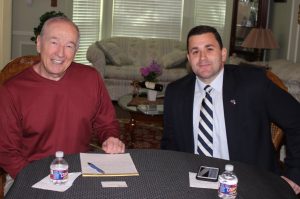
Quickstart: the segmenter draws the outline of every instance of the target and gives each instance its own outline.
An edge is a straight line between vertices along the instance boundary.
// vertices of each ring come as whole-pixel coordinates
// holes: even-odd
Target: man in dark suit
[[[187,40],[188,58],[193,73],[186,76],[168,85],[165,95],[164,112],[164,132],[160,148],[206,155],[229,160],[239,161],[272,171],[279,174],[279,168],[271,138],[270,123],[273,122],[283,129],[285,133],[287,154],[285,159],[286,171],[281,175],[293,188],[298,195],[300,190],[300,104],[289,94],[278,87],[267,78],[264,69],[249,67],[240,67],[232,65],[225,65],[227,51],[223,46],[220,36],[214,27],[207,26],[197,26],[190,30]],[[209,84],[212,88],[210,94],[213,106],[207,105],[212,111],[211,138],[206,138],[200,127],[202,117],[200,113],[203,100],[206,96],[204,89]],[[212,150],[211,156],[202,143],[211,140],[207,144]],[[202,128],[209,130],[209,124]],[[209,119],[208,110],[204,115]]]

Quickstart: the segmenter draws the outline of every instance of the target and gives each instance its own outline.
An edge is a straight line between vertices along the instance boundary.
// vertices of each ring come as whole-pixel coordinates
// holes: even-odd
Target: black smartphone
[[[213,167],[204,166],[200,166],[199,170],[196,176],[196,179],[200,180],[216,182],[218,179],[219,172],[219,168]]]

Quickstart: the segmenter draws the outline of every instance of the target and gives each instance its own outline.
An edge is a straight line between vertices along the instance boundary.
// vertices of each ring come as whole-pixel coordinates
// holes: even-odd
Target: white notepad
[[[92,176],[90,177],[97,176],[138,176],[139,174],[129,153],[119,154],[107,154],[87,153],[80,153],[81,168],[82,172],[82,176]],[[100,172],[88,165],[88,163],[92,163],[94,165],[98,168],[104,171],[104,173]]]

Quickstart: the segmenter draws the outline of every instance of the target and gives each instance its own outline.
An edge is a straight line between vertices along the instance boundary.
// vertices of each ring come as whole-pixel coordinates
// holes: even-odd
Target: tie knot
[[[204,92],[210,93],[211,92],[213,88],[209,85],[206,85],[204,89],[206,91]]]

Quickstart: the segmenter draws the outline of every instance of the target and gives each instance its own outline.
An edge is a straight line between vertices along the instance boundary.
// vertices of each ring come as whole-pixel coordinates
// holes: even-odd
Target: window
[[[215,27],[223,39],[224,25],[225,25],[226,5],[226,0],[197,0],[195,1],[194,14],[194,22],[195,26],[198,25],[209,25]]]
[[[137,37],[154,38],[158,38],[181,39],[181,31],[183,11],[183,0],[138,0],[140,1],[132,0],[114,0],[113,8],[112,31],[112,36],[124,36]]]
[[[73,0],[73,22],[76,23],[80,31],[81,36],[80,41],[80,46],[77,52],[75,59],[76,62],[85,64],[89,64],[89,63],[86,59],[86,52],[89,46],[94,42],[100,39],[101,37],[101,29],[102,17],[101,13],[102,7],[102,0]]]
[[[103,37],[126,36],[132,37],[153,38],[185,39],[185,35],[192,26],[201,24],[214,26],[218,30],[224,41],[224,30],[226,10],[226,0],[138,0],[113,0],[105,1],[105,16],[103,12],[103,0],[73,0],[73,20],[78,26],[81,32],[80,47],[75,58],[76,62],[87,64],[89,63],[86,59],[86,50],[92,43],[102,38],[101,32],[104,30]],[[183,24],[183,16],[185,16],[185,24]],[[102,20],[106,22],[102,25]]]

